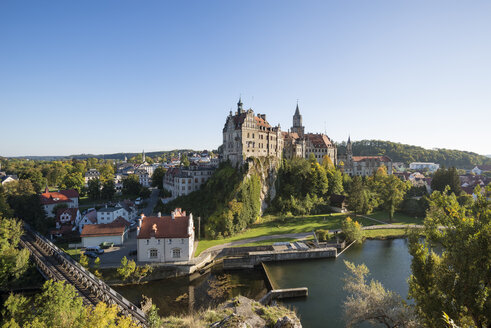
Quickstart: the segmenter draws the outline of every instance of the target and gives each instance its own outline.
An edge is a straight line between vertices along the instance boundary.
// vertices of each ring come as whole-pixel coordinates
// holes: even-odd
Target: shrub
[[[342,226],[342,230],[345,235],[348,242],[357,241],[357,243],[362,243],[364,237],[363,234],[362,226],[358,221],[354,221],[349,217],[348,217],[343,221]]]

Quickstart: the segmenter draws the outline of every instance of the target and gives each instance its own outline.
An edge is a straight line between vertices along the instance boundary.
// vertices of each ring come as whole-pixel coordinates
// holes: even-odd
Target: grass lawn
[[[365,230],[363,235],[367,238],[376,238],[397,237],[401,237],[406,235],[406,229],[378,229],[374,230]]]
[[[402,213],[396,212],[392,221],[393,222],[389,222],[389,217],[388,212],[382,211],[376,211],[374,212],[366,215],[366,216],[382,221],[393,224],[423,224],[424,218],[419,218]]]
[[[337,229],[341,227],[342,220],[348,215],[339,213],[334,213],[330,214],[325,214],[300,217],[288,217],[288,218],[272,216],[267,216],[247,230],[243,232],[228,238],[213,240],[201,240],[198,245],[195,256],[197,256],[203,251],[213,246],[240,240],[269,235],[310,232],[319,229]],[[358,220],[362,225],[366,226],[378,224],[376,222],[359,217]]]
[[[240,245],[234,246],[232,247],[240,247],[257,246],[261,246],[272,245],[273,243],[280,242],[290,242],[299,241],[299,239],[293,238],[274,238],[276,239],[272,239],[254,242]],[[313,238],[314,237],[310,237],[306,239],[303,240],[312,240]]]
[[[68,248],[68,243],[56,243],[56,246],[63,250],[69,255],[73,258],[78,262],[81,254],[81,250],[80,248],[76,249],[72,249]]]

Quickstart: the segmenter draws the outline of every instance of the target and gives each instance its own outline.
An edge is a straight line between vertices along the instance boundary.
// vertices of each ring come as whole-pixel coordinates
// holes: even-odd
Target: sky
[[[0,5],[0,156],[93,154],[168,150],[180,148],[215,149],[222,143],[222,129],[229,111],[235,109],[240,95],[246,108],[265,114],[272,125],[280,124],[283,130],[290,128],[297,100],[308,132],[325,132],[334,141],[380,139],[432,148],[458,149],[491,155],[491,1],[312,1],[211,1],[126,1],[122,0],[46,1],[19,1],[1,0]]]

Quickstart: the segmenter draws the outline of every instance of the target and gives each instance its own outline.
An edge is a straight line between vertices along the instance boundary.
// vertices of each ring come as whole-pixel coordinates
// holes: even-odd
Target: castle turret
[[[237,105],[238,110],[238,114],[242,114],[243,112],[243,104],[241,100],[241,97],[240,97],[238,102]]]
[[[293,125],[291,129],[291,132],[298,133],[298,134],[301,138],[304,134],[304,127],[302,124],[302,117],[299,110],[298,101],[297,104],[294,116],[293,117]]]

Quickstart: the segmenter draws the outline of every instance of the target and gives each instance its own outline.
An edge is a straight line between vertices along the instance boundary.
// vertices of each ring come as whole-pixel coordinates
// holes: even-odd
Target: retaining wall
[[[305,250],[293,250],[276,252],[274,251],[270,251],[250,252],[244,256],[224,259],[223,264],[225,269],[229,269],[252,268],[258,265],[262,262],[282,261],[293,260],[315,259],[322,258],[335,258],[337,254],[337,249],[332,247],[328,248],[321,248]]]

